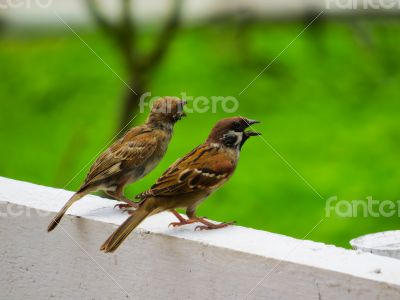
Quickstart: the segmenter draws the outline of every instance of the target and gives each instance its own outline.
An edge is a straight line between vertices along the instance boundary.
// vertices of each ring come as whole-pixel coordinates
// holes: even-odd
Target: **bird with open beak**
[[[260,133],[245,129],[258,122],[242,117],[234,117],[220,120],[213,128],[206,141],[169,167],[151,188],[135,197],[142,200],[137,210],[130,212],[131,216],[104,242],[100,249],[106,252],[114,252],[133,230],[147,217],[163,211],[171,211],[179,220],[170,224],[172,226],[180,226],[197,222],[202,223],[195,229],[206,230],[226,227],[233,222],[216,224],[195,215],[197,206],[206,198],[225,183],[233,174],[238,162],[241,150],[245,142],[252,136],[260,135]],[[187,219],[176,212],[177,207],[186,209]]]
[[[165,154],[172,136],[174,124],[185,115],[183,108],[186,102],[176,98],[170,97],[165,97],[157,100],[153,104],[152,109],[145,124],[132,128],[120,139],[113,144],[104,152],[100,155],[92,166],[83,184],[77,192],[73,195],[52,220],[48,227],[48,231],[52,230],[56,227],[67,210],[71,205],[89,193],[101,190],[113,198],[126,203],[117,205],[121,208],[132,207],[137,207],[137,203],[132,202],[123,195],[123,191],[125,186],[138,180],[145,176],[156,167]]]

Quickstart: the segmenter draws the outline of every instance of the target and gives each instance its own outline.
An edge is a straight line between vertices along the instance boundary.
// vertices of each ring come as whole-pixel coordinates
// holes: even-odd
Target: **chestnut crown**
[[[207,142],[212,143],[221,143],[229,147],[237,147],[241,148],[246,140],[251,136],[261,135],[260,133],[252,131],[245,131],[248,127],[254,124],[259,123],[259,121],[254,120],[243,117],[233,117],[231,118],[226,118],[219,121],[213,128],[207,139]]]

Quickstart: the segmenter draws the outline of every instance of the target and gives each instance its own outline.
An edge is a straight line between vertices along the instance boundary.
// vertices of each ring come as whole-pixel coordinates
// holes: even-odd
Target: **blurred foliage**
[[[361,28],[368,33],[368,43],[352,24],[331,22],[312,26],[297,40],[239,97],[241,90],[305,27],[303,23],[256,24],[248,27],[245,41],[230,27],[224,25],[201,28],[186,28],[180,31],[166,59],[152,82],[151,95],[179,95],[182,91],[193,96],[236,96],[240,101],[240,108],[236,114],[262,120],[257,129],[263,132],[263,136],[324,199],[336,195],[341,199],[363,199],[371,195],[375,200],[399,199],[400,165],[398,154],[400,143],[399,102],[400,62],[398,58],[400,22],[361,22]],[[9,35],[0,40],[1,157],[0,174],[7,177],[74,190],[80,185],[89,167],[89,161],[97,156],[114,134],[124,85],[73,33],[65,32],[61,34]],[[398,228],[398,218],[326,218],[311,234],[306,234],[325,216],[325,203],[273,150],[262,138],[252,138],[244,148],[238,168],[230,182],[201,205],[197,214],[221,221],[236,220],[241,225],[289,235],[348,247],[349,240],[362,234]],[[130,197],[148,188],[168,165],[203,141],[209,130],[218,119],[229,116],[221,111],[217,113],[192,114],[177,125],[168,153],[160,165],[146,178],[126,189]],[[96,33],[81,31],[82,38],[122,77],[125,71],[111,45]],[[151,34],[151,30],[142,30],[143,38]],[[146,112],[134,121],[143,122]]]

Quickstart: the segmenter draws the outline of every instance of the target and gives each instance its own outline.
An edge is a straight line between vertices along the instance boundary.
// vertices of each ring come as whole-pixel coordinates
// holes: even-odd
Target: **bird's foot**
[[[200,225],[195,227],[195,231],[200,230],[210,230],[222,228],[232,225],[233,225],[237,222],[235,221],[231,221],[233,222],[227,222],[216,224],[214,224],[209,222],[208,221],[206,225]]]
[[[172,222],[167,226],[170,227],[178,227],[189,224],[194,223],[190,221],[192,220],[182,220],[178,222]]]
[[[117,208],[123,211],[124,212],[128,212],[128,213],[132,211],[133,210],[135,210],[138,206],[138,204],[133,202],[128,204],[129,203],[117,204],[113,207],[116,208]]]
[[[199,222],[200,219],[202,220],[203,218],[198,218],[186,219],[181,216],[180,215],[179,222],[174,222],[170,223],[168,227],[177,227],[185,225],[192,224],[198,222]]]

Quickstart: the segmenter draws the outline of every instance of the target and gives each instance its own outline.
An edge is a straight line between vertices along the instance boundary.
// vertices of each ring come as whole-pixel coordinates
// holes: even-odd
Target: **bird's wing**
[[[157,139],[152,130],[141,127],[137,127],[132,129],[123,137],[114,143],[113,145],[100,155],[92,166],[88,174],[84,184],[85,185],[108,178],[121,172],[124,166],[128,165],[133,167],[141,164],[154,153],[157,147]]]
[[[184,157],[176,162],[169,168],[164,173],[151,188],[151,189],[137,196],[140,200],[150,196],[171,196],[188,193],[196,191],[217,188],[227,180],[234,170],[235,166],[234,160],[220,149],[208,144],[203,144],[195,149]]]

